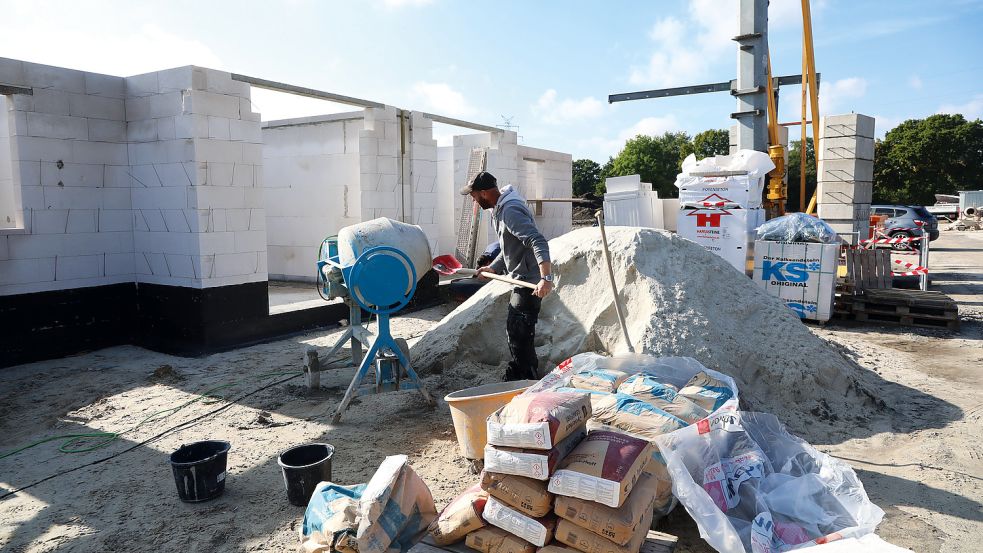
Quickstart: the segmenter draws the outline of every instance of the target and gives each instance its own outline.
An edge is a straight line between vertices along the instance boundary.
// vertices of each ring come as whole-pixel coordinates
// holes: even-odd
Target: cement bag
[[[648,441],[621,433],[606,431],[593,431],[564,460],[550,479],[548,490],[553,493],[597,502],[610,507],[619,507],[624,503],[646,465],[651,461],[653,446]]]
[[[686,398],[709,412],[716,411],[732,398],[732,392],[722,380],[708,375],[706,371],[701,371],[690,380],[679,392],[679,396]]]
[[[437,545],[449,545],[464,539],[467,534],[484,526],[485,522],[481,515],[488,497],[488,493],[482,489],[480,485],[475,485],[468,489],[448,504],[428,528],[429,533]]]
[[[619,508],[613,508],[589,501],[565,496],[557,496],[554,510],[556,515],[582,528],[604,537],[621,546],[628,544],[645,515],[653,512],[653,506],[660,495],[662,501],[671,496],[671,483],[658,481],[653,475],[643,472],[625,503]]]
[[[358,525],[359,502],[366,485],[342,486],[328,482],[322,482],[317,485],[308,505],[299,531],[301,542],[297,549],[298,553],[326,553],[339,550],[343,544],[354,541]]]
[[[552,516],[541,518],[534,518],[524,515],[493,498],[489,498],[484,511],[483,516],[488,523],[523,539],[539,547],[545,546],[553,537],[556,526],[556,519]]]
[[[437,514],[432,494],[423,480],[411,468],[405,455],[388,456],[370,480],[362,494],[359,505],[360,518],[356,539],[358,553],[404,552],[418,542]]]
[[[598,363],[607,358],[604,356],[591,352],[585,352],[573,356],[560,363],[549,373],[545,376],[536,384],[524,391],[522,395],[529,395],[568,386],[573,375],[578,372],[591,370],[598,367]]]
[[[577,550],[561,545],[557,545],[555,541],[554,543],[538,549],[537,548],[536,553],[575,553]]]
[[[702,537],[720,553],[768,553],[870,534],[883,518],[884,512],[869,500],[860,481],[849,465],[820,452],[802,440],[788,433],[773,414],[734,412],[712,416],[694,425],[656,439],[673,481],[674,495],[697,523]]]
[[[653,405],[691,424],[709,415],[709,411],[697,405],[686,397],[678,395],[677,390],[671,385],[659,382],[652,376],[644,373],[631,376],[620,385],[617,391]]]
[[[579,444],[586,434],[586,429],[582,426],[550,450],[543,450],[527,448],[515,448],[499,446],[486,445],[484,455],[484,466],[486,470],[492,472],[526,477],[541,480],[547,480],[553,473],[561,461]]]
[[[483,553],[534,553],[536,549],[532,544],[497,527],[485,527],[467,535],[465,541],[465,545],[470,548]]]
[[[565,520],[561,519],[557,525],[556,540],[584,553],[638,553],[648,533],[654,516],[653,511],[648,509],[639,523],[635,528],[628,543],[624,545],[619,545],[612,541]]]
[[[596,399],[596,409],[593,413],[592,420],[622,430],[633,435],[643,437],[651,442],[658,436],[687,426],[687,422],[649,403],[621,393],[615,393]]]
[[[682,391],[698,373],[702,372],[709,377],[724,384],[731,394],[730,398],[717,407],[717,411],[737,411],[739,401],[737,385],[731,376],[707,368],[698,361],[690,357],[657,357],[639,354],[625,354],[603,359],[598,362],[599,366],[621,370],[628,372],[637,372],[653,377],[656,381],[673,386]],[[711,415],[718,414],[715,410]]]
[[[536,394],[522,394],[513,398],[510,402],[488,417],[487,422],[487,443],[491,445],[549,450],[568,436],[580,429],[591,415],[591,403],[586,393],[560,393],[548,391]]]
[[[583,369],[573,374],[570,381],[570,386],[576,389],[609,392],[614,392],[618,387],[629,375],[623,371],[608,369],[594,368],[596,369]]]
[[[547,491],[547,482],[519,476],[494,473],[486,470],[481,475],[480,487],[493,497],[522,513],[535,518],[546,516],[552,509],[553,503],[553,495]]]

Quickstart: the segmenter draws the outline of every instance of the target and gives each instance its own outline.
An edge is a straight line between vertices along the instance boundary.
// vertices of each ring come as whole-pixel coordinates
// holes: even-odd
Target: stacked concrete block
[[[196,285],[204,288],[266,281],[268,277],[267,234],[263,185],[263,149],[260,116],[252,111],[249,85],[233,80],[230,73],[195,67],[181,73],[163,72],[158,73],[158,88],[162,94],[181,93],[185,114],[192,118],[180,120],[182,135],[193,128],[193,165],[185,165],[189,179],[193,176],[194,190],[190,190],[185,213],[198,244],[198,250],[189,264],[183,265],[182,270],[190,269]],[[190,77],[190,90],[183,89],[186,77]]]
[[[119,173],[129,167],[125,131],[125,84],[121,78],[0,58],[0,83],[32,89],[33,95],[10,95],[0,105],[0,237],[3,251],[0,260],[0,295],[7,295],[128,282],[133,279],[133,234],[127,224],[119,222],[121,212],[128,218],[131,205],[128,183],[120,183]]]
[[[868,233],[872,190],[874,149],[874,118],[859,114],[849,114],[824,117],[820,128],[819,155],[817,179],[818,215],[851,242],[866,238]]]
[[[418,112],[412,112],[409,117],[409,155],[408,166],[409,184],[403,188],[410,192],[409,203],[412,216],[409,221],[423,229],[429,240],[431,251],[435,252],[442,248],[449,251],[455,244],[439,244],[440,229],[438,215],[440,198],[437,187],[438,162],[437,143],[433,136],[433,122]]]
[[[359,144],[358,149],[360,157],[359,183],[361,219],[365,221],[380,217],[386,217],[397,220],[406,219],[403,192],[399,185],[399,162],[400,144],[399,125],[396,108],[388,106],[384,108],[370,108],[365,110],[364,127],[359,133]]]
[[[570,198],[572,194],[572,156],[568,154],[524,146],[519,146],[517,152],[522,163],[518,177],[518,188],[526,199]],[[565,202],[543,202],[541,215],[536,216],[537,225],[546,238],[551,239],[570,231],[572,227],[572,204]]]
[[[267,122],[263,124],[263,172],[268,248],[269,275],[274,279],[297,280],[312,280],[316,277],[313,261],[323,238],[337,234],[340,229],[361,221],[359,134],[364,127],[363,112],[338,114]]]

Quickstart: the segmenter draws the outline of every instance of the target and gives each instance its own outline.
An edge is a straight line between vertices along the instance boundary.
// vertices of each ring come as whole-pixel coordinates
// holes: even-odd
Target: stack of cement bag
[[[485,468],[478,483],[448,505],[430,527],[431,537],[437,545],[448,545],[464,539],[467,547],[484,553],[534,553],[552,542],[558,521],[553,514],[554,495],[547,490],[549,478],[586,436],[586,424],[591,415],[591,403],[588,395],[580,391],[569,392],[545,391],[520,395],[490,416],[487,422],[488,444],[485,449]]]

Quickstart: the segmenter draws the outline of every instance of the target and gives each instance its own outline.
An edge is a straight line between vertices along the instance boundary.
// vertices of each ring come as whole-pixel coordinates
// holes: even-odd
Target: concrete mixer
[[[354,397],[367,394],[401,390],[418,389],[429,405],[435,404],[419,378],[411,367],[406,340],[394,338],[391,333],[390,316],[406,306],[412,298],[418,282],[431,266],[429,243],[421,228],[385,218],[379,218],[340,229],[338,237],[329,237],[322,242],[317,268],[318,283],[327,299],[342,298],[350,310],[349,327],[324,357],[331,358],[350,340],[352,365],[357,367],[356,373],[333,417],[333,422],[337,422]],[[317,349],[307,350],[305,361],[305,372],[309,388],[319,388],[321,368]],[[362,310],[375,315],[379,323],[375,335],[362,325]],[[374,368],[374,382],[365,382],[370,368]],[[362,356],[363,345],[368,351]]]

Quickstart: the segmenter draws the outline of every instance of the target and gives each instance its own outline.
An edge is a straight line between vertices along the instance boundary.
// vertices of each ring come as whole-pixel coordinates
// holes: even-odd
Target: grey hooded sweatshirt
[[[492,224],[499,238],[501,252],[489,266],[497,273],[507,270],[510,277],[532,283],[538,283],[541,279],[538,263],[550,261],[548,242],[536,227],[533,216],[526,202],[510,184],[501,189],[501,195],[492,211]]]

